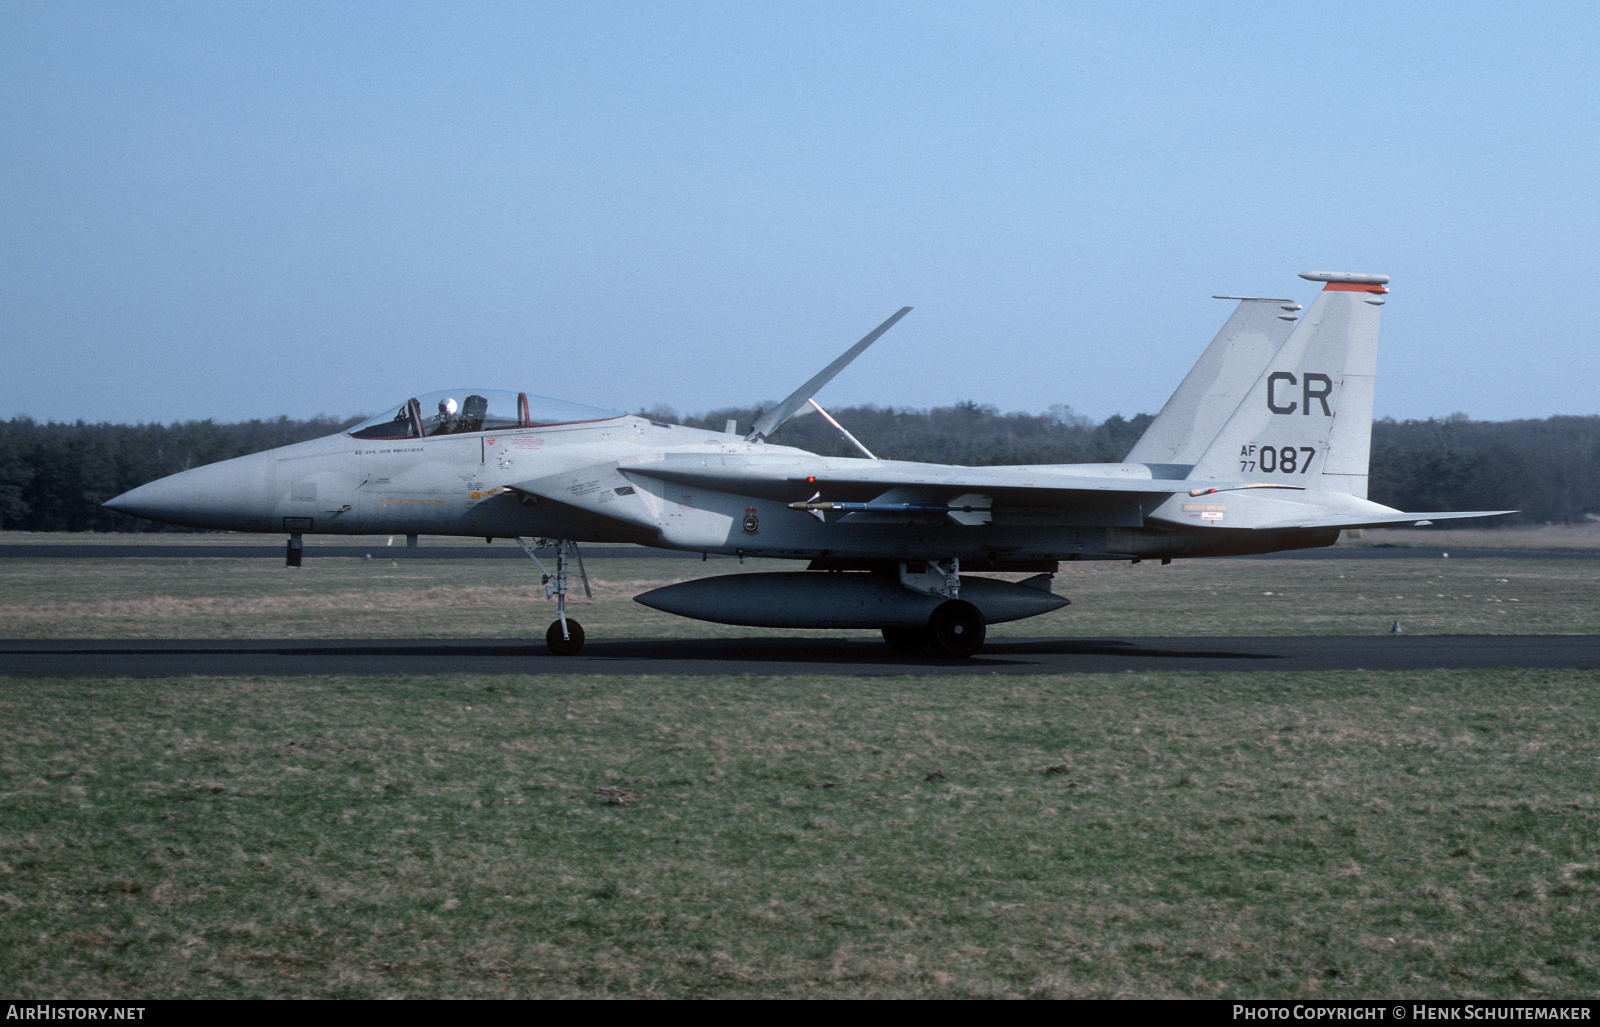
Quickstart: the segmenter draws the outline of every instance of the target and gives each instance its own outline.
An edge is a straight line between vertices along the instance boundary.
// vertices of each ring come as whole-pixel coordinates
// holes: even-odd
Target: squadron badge
[[[756,535],[759,531],[759,522],[756,507],[748,507],[745,512],[742,522],[742,529],[744,534],[749,535]]]

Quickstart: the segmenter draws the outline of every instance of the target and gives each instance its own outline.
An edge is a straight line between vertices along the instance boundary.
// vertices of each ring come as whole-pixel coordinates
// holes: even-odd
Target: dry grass
[[[1600,797],[1595,784],[1600,675],[1590,672],[1129,675],[1058,678],[553,678],[102,681],[0,683],[0,992],[16,996],[1127,996],[1594,996],[1600,985],[1592,928],[1600,908]],[[612,806],[603,787],[643,797]]]
[[[530,561],[310,559],[298,570],[260,559],[8,560],[0,560],[0,633],[12,638],[538,637],[554,614]],[[1224,635],[1372,634],[1387,630],[1396,618],[1412,633],[1592,633],[1600,630],[1600,605],[1594,602],[1600,571],[1598,560],[1433,559],[1394,560],[1182,560],[1171,565],[1110,563],[1064,564],[1054,588],[1075,604],[1052,615],[993,627],[995,636]],[[595,600],[575,599],[574,610],[592,638],[750,636],[773,632],[689,621],[650,610],[630,601],[639,592],[697,575],[796,568],[787,561],[709,562],[654,559],[590,560]]]
[[[1363,532],[1347,532],[1339,544],[1347,546],[1366,546],[1383,545],[1427,549],[1560,549],[1587,550],[1600,549],[1600,522],[1587,522],[1582,524],[1537,526],[1531,525],[1483,528],[1456,527],[1367,529]]]

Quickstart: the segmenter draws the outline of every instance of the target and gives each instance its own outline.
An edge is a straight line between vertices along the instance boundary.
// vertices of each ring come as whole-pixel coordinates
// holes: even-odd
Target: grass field
[[[1600,993],[1600,672],[1543,671],[935,678],[460,677],[67,681],[0,679],[0,994],[120,998],[180,996],[1594,996]],[[530,566],[517,561],[309,559],[302,570],[250,559],[0,560],[0,634],[12,638],[537,636],[552,614]],[[1596,560],[1446,559],[1280,560],[1064,565],[1055,588],[1075,605],[1051,616],[995,627],[995,635],[1369,634],[1400,618],[1409,632],[1597,632]],[[592,560],[597,599],[574,603],[592,638],[762,634],[668,617],[630,602],[635,592],[695,574],[739,572],[733,561]]]
[[[1445,672],[1404,676],[1358,673],[1076,676],[1069,678],[473,678],[5,682],[0,688],[0,994],[123,998],[142,996],[1594,996],[1600,989],[1599,674],[1588,672]],[[596,792],[611,786],[641,797],[607,806]]]
[[[530,560],[307,560],[303,568],[287,568],[274,560],[26,560],[6,558],[0,564],[0,638],[300,638],[541,637],[554,612]],[[1193,560],[1172,564],[1084,563],[1062,566],[1053,588],[1075,604],[1053,614],[991,627],[995,637],[1143,635],[1371,635],[1400,621],[1410,633],[1600,633],[1600,560],[1432,560]],[[739,637],[796,633],[689,621],[634,604],[636,593],[693,575],[796,568],[788,561],[627,560],[589,560],[596,600],[575,599],[572,608],[592,638]]]
[[[265,559],[198,559],[42,560],[0,559],[0,636],[14,638],[541,637],[553,614],[531,561],[310,559],[299,570]],[[1592,633],[1600,631],[1600,560],[1434,559],[1411,560],[1206,560],[1140,564],[1106,563],[1063,564],[1053,587],[1074,604],[1054,614],[992,627],[993,636],[1231,635],[1372,634],[1387,631],[1396,619],[1412,633]],[[596,600],[575,599],[572,608],[592,639],[623,638],[791,635],[795,632],[705,624],[656,612],[630,600],[641,591],[695,575],[796,568],[793,562],[597,559],[589,562]]]

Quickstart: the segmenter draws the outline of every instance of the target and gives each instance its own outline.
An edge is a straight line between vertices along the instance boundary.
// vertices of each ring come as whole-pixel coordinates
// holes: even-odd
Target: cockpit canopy
[[[401,439],[597,421],[623,416],[620,412],[539,396],[500,390],[476,389],[456,389],[424,394],[349,429],[350,436],[363,439]]]

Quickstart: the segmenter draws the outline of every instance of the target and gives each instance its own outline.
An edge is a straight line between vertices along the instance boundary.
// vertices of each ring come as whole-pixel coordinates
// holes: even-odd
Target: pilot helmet
[[[458,406],[455,400],[447,397],[439,402],[439,412],[441,417],[451,417],[457,412]]]

